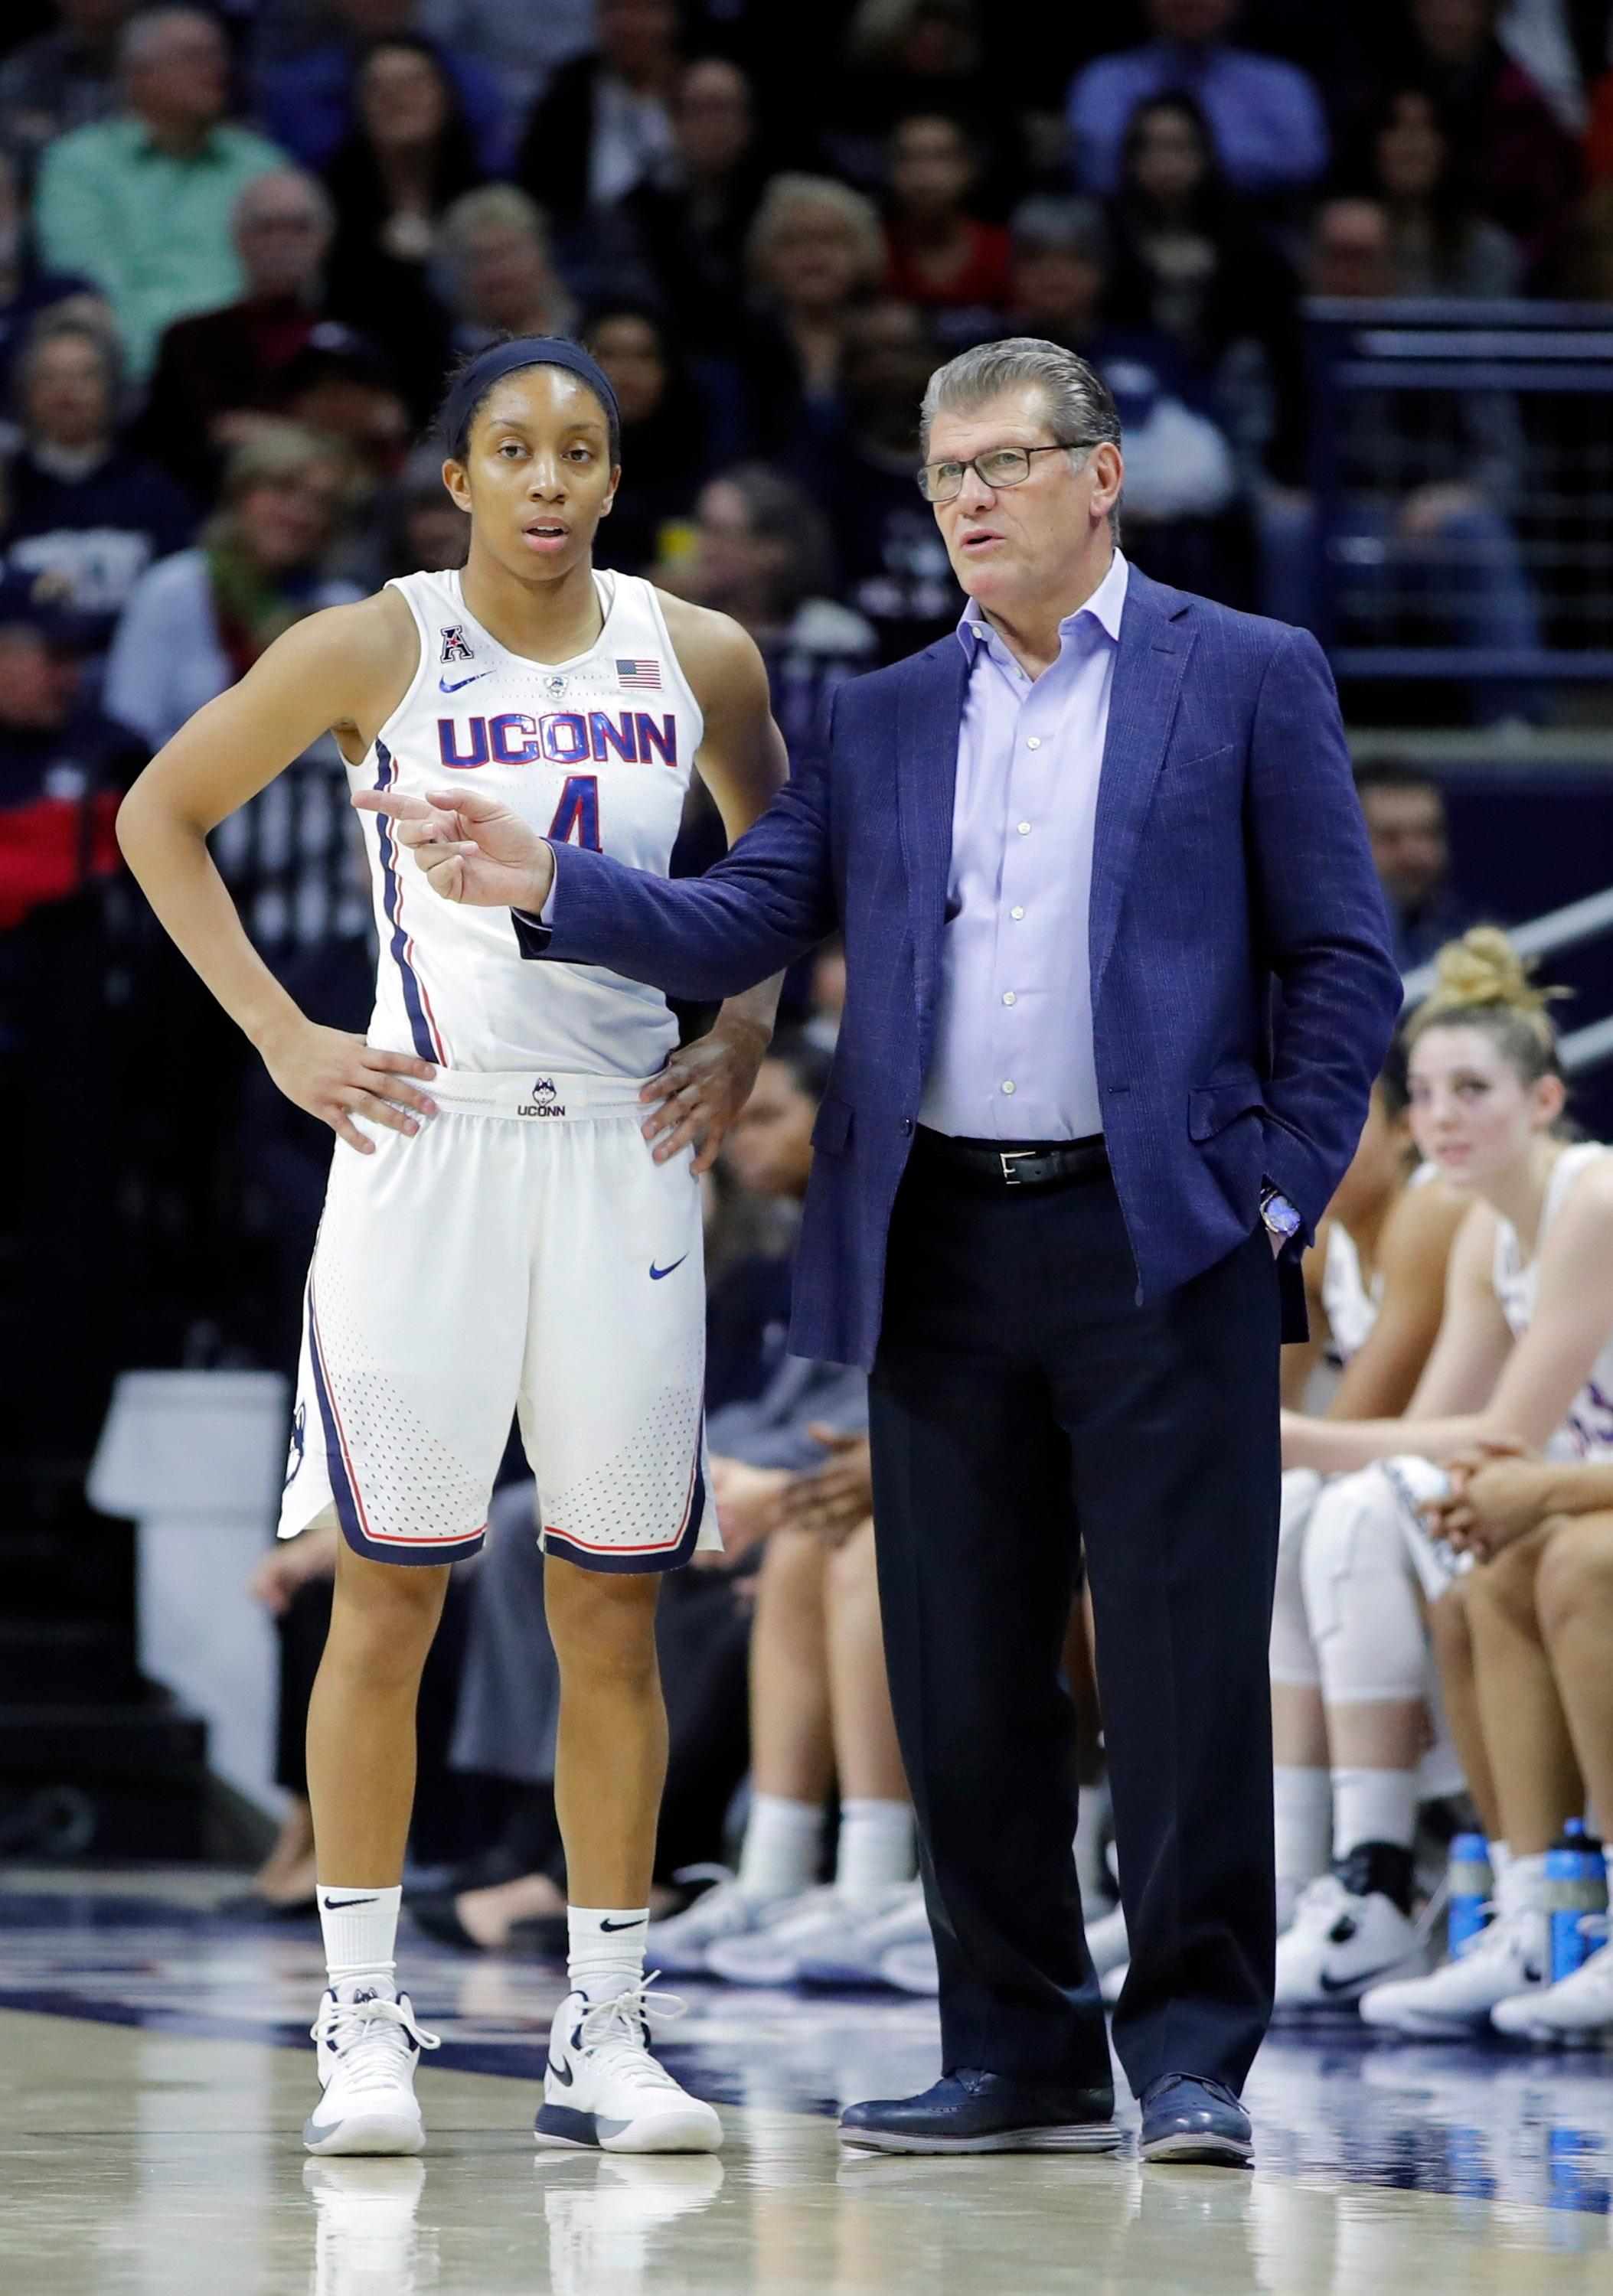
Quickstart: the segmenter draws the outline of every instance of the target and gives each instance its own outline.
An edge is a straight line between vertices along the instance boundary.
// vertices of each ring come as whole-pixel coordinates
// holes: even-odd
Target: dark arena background
[[[512,1443],[485,1553],[457,1567],[424,1683],[399,1971],[440,2047],[420,2074],[431,2145],[423,2158],[306,2160],[310,2021],[323,1980],[300,1733],[329,1617],[335,1533],[273,1542],[329,1131],[287,1103],[161,932],[120,859],[113,816],[142,765],[300,617],[465,555],[431,419],[455,363],[506,334],[566,333],[588,346],[621,401],[624,473],[598,562],[734,616],[759,644],[794,770],[812,756],[835,686],[946,634],[963,605],[917,473],[918,399],[946,357],[998,336],[1050,338],[1099,368],[1124,424],[1123,550],[1156,579],[1313,630],[1332,662],[1408,996],[1427,993],[1442,945],[1494,923],[1547,986],[1577,1136],[1613,1140],[1613,10],[1607,0],[233,0],[136,11],[124,0],[9,0],[0,35],[0,2273],[6,2296],[1417,2296],[1613,2288],[1613,1976],[1572,2032],[1369,2022],[1354,1997],[1288,2001],[1250,2078],[1255,2172],[1146,2169],[1134,2158],[858,2159],[836,2144],[841,2104],[923,2087],[939,2070],[934,1964],[910,1857],[871,1895],[835,1898],[837,1796],[866,1795],[842,1753],[812,1869],[753,1934],[667,1953],[687,2010],[664,2060],[726,2122],[718,2157],[533,2156],[528,2129],[564,1974],[565,1874],[553,1806],[553,1657],[529,1586],[530,1471]],[[709,1185],[711,1424],[729,1563],[669,1583],[660,1632],[673,1745],[652,1915],[669,1919],[740,1858],[750,1797],[748,1720],[780,1694],[756,1592],[814,1466],[866,1478],[866,1443],[809,1435],[838,1405],[810,1392],[776,1457],[753,1435],[776,1374],[818,1068],[796,1056]],[[311,1017],[357,1032],[368,1021],[377,944],[346,768],[328,735],[216,832],[211,849],[258,949]],[[1409,1972],[1436,1971],[1453,1938],[1514,1916],[1491,1892],[1473,1777],[1446,1765],[1419,1809]],[[1068,1666],[1084,1806],[1076,1853],[1099,1974],[1123,1968],[1090,1656],[1073,1633]],[[823,1549],[781,1647],[824,1680],[862,1601],[845,1547]],[[1601,1862],[1563,1834],[1544,1949],[1609,1959]],[[833,947],[789,975],[783,1023],[827,1067],[844,979]],[[1574,1823],[1601,1832],[1579,1697],[1595,1659],[1558,1677]],[[695,873],[722,849],[714,808],[691,802],[673,869]],[[1288,1399],[1321,1411],[1337,1373],[1321,1345]],[[1578,1631],[1613,1633],[1607,1564]],[[1485,1716],[1486,1744],[1534,1726],[1505,1703]]]

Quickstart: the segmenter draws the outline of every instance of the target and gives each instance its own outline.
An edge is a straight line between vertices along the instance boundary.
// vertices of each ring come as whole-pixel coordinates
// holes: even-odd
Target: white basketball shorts
[[[442,1070],[429,1088],[440,1112],[412,1137],[366,1124],[376,1151],[366,1157],[338,1142],[307,1291],[298,1398],[279,1537],[334,1521],[352,1549],[374,1560],[433,1565],[472,1555],[482,1544],[490,1496],[514,1415],[538,1483],[539,1541],[545,1550],[590,1569],[635,1573],[669,1569],[720,1541],[707,1496],[704,1439],[704,1305],[700,1192],[687,1152],[657,1165],[639,1128],[646,1112],[631,1081],[563,1074],[511,1076]]]

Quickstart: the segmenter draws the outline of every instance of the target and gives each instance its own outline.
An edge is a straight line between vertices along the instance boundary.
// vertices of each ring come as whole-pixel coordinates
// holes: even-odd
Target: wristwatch
[[[1274,1185],[1268,1182],[1262,1190],[1261,1212],[1263,1222],[1269,1233],[1287,1243],[1299,1233],[1303,1224],[1302,1216],[1294,1205]]]

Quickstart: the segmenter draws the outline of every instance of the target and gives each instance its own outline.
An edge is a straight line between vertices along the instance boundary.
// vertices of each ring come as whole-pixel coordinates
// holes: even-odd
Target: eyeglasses
[[[973,470],[985,486],[996,490],[1015,487],[1026,481],[1031,475],[1033,456],[1042,453],[1075,451],[1092,446],[1095,441],[1077,440],[1031,447],[1006,447],[990,451],[967,461],[949,460],[925,465],[917,475],[917,483],[924,499],[935,505],[955,499],[961,490],[967,471]]]

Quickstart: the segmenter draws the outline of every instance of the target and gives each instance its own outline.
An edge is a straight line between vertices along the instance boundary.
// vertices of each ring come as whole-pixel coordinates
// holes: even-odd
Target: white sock
[[[317,1894],[328,1976],[333,1990],[359,1980],[383,1984],[393,1991],[395,1939],[401,1898],[401,1887],[384,1888],[319,1882]]]
[[[840,1897],[852,1906],[868,1900],[885,1889],[912,1880],[915,1869],[914,1825],[912,1808],[909,1801],[854,1798],[842,1800],[835,1882]]]
[[[1542,1907],[1545,1901],[1546,1874],[1546,1852],[1522,1855],[1509,1853],[1502,1867],[1496,1873],[1496,1896],[1503,1912]]]
[[[1341,1858],[1363,1842],[1378,1841],[1408,1849],[1414,1843],[1420,1794],[1418,1772],[1369,1768],[1344,1768],[1332,1771],[1334,1853]]]
[[[752,1794],[737,1881],[745,1895],[760,1898],[796,1894],[812,1886],[818,1880],[824,1812],[819,1805],[764,1793]]]
[[[1276,1871],[1280,1901],[1291,1898],[1329,1868],[1331,1855],[1332,1782],[1326,1768],[1279,1765],[1274,1769],[1274,1796]]]
[[[580,1908],[568,1906],[568,1973],[571,1988],[596,2003],[613,1998],[636,1986],[643,1976],[648,1909]]]

